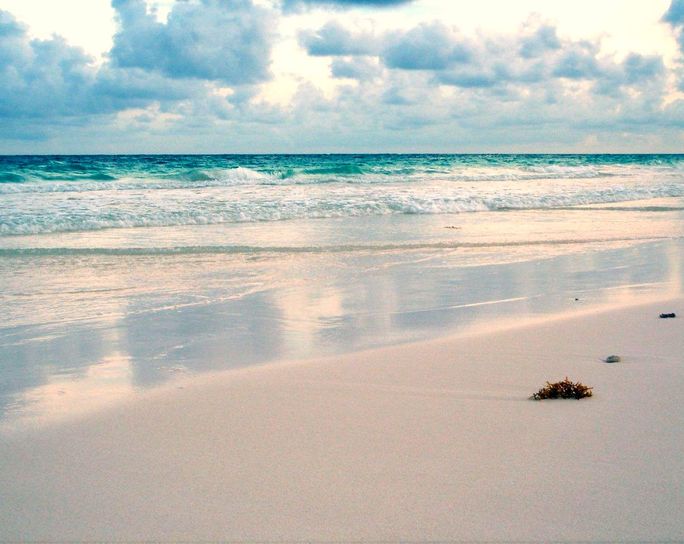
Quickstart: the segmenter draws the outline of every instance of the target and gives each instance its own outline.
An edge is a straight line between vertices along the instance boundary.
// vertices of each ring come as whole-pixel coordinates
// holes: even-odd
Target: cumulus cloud
[[[624,87],[650,87],[664,82],[665,68],[662,58],[657,55],[647,56],[631,53],[620,62],[609,56],[602,55],[599,42],[560,38],[555,27],[544,23],[527,27],[518,35],[494,35],[478,40],[467,40],[436,23],[430,26],[424,25],[406,33],[399,42],[399,61],[393,55],[392,44],[380,58],[388,68],[406,70],[424,69],[433,75],[436,83],[468,89],[491,88],[498,93],[511,92],[510,86],[528,89],[534,86],[552,87],[554,81],[587,82],[596,93],[618,95]],[[395,37],[387,36],[384,41],[391,44]]]
[[[606,53],[598,40],[577,40],[561,35],[555,26],[535,18],[510,34],[482,33],[467,36],[442,22],[418,22],[411,28],[380,32],[370,19],[343,24],[346,16],[298,34],[299,45],[321,65],[327,57],[331,79],[323,82],[293,70],[296,89],[281,94],[276,81],[261,93],[260,83],[270,80],[270,51],[276,44],[279,12],[261,7],[252,0],[197,0],[176,2],[165,22],[160,22],[142,0],[113,0],[119,23],[112,50],[101,64],[58,37],[36,41],[10,14],[0,11],[0,132],[5,152],[11,139],[55,137],[53,141],[108,145],[111,140],[121,142],[120,151],[214,152],[267,150],[276,151],[392,150],[479,149],[529,141],[534,150],[543,151],[548,141],[561,146],[582,140],[589,133],[611,133],[627,142],[647,133],[663,142],[684,124],[682,101],[666,99],[671,72],[659,55],[628,54],[618,57]],[[674,0],[664,19],[681,34],[684,30],[684,0]],[[340,7],[398,5],[403,2],[311,2],[303,4]],[[139,142],[155,142],[155,147],[140,149]],[[293,67],[286,64],[277,67],[280,74]]]
[[[602,52],[599,41],[578,40],[560,36],[554,25],[533,18],[516,33],[466,36],[439,22],[419,24],[410,29],[373,35],[373,40],[360,40],[358,32],[328,23],[342,39],[327,41],[327,48],[318,50],[317,55],[330,56],[332,77],[355,77],[360,85],[340,88],[336,98],[319,98],[316,106],[301,114],[303,124],[316,125],[315,112],[336,112],[348,125],[359,119],[359,130],[373,126],[384,134],[383,141],[393,141],[386,131],[399,133],[410,127],[414,138],[425,136],[427,144],[448,140],[473,142],[475,133],[479,142],[489,145],[512,140],[510,134],[524,132],[527,138],[560,142],[559,133],[569,141],[589,131],[642,135],[665,127],[681,126],[684,121],[677,101],[663,106],[667,88],[667,69],[660,55],[627,54],[623,59]],[[363,54],[353,55],[347,43],[373,43],[373,47],[363,48]],[[323,32],[311,32],[309,36],[322,36]]]
[[[106,113],[130,107],[140,107],[152,100],[161,101],[173,101],[183,99],[196,94],[201,87],[197,83],[171,80],[156,72],[137,68],[122,68],[107,64],[97,67],[92,58],[79,48],[71,46],[61,37],[56,36],[46,40],[30,39],[25,26],[17,22],[11,14],[0,10],[0,72],[3,84],[0,88],[0,115],[7,117],[50,117]]]
[[[107,63],[99,66],[82,49],[69,45],[63,38],[56,36],[46,40],[30,39],[27,28],[7,12],[0,10],[0,117],[0,136],[13,139],[38,139],[46,137],[51,126],[70,126],[91,123],[94,116],[111,115],[130,108],[145,108],[154,103],[159,104],[172,103],[205,94],[204,86],[194,81],[169,79],[159,73],[138,68],[120,68]]]
[[[81,49],[70,45],[58,36],[43,40],[30,38],[27,28],[6,11],[0,10],[0,112],[0,135],[11,138],[44,137],[50,124],[89,123],[92,116],[113,115],[131,108],[142,109],[152,107],[166,112],[189,100],[206,100],[215,86],[231,86],[232,92],[212,100],[224,103],[223,111],[233,111],[253,98],[256,92],[254,85],[269,78],[270,55],[274,24],[272,12],[254,5],[251,0],[201,0],[201,4],[181,2],[175,4],[166,23],[161,23],[148,11],[144,0],[111,0],[120,24],[113,47],[103,64],[99,64]],[[18,122],[21,118],[33,121]]]
[[[362,7],[373,8],[386,8],[410,3],[415,0],[283,0],[282,4],[285,11],[300,10],[309,7],[322,6],[342,8]]]
[[[258,83],[269,79],[270,52],[273,39],[273,14],[266,9],[256,6],[249,0],[202,0],[199,4],[179,2],[174,5],[165,23],[159,22],[154,15],[148,11],[144,0],[112,0],[119,22],[119,29],[114,38],[114,45],[111,51],[112,62],[119,67],[158,71],[171,78],[192,78],[221,81],[229,86]]]
[[[300,35],[300,42],[310,55],[346,58],[331,62],[333,77],[343,77],[343,73],[351,73],[355,64],[363,57],[376,57],[380,65],[390,70],[432,74],[433,83],[469,89],[493,89],[500,95],[510,86],[548,85],[555,80],[589,82],[599,94],[619,94],[622,87],[646,85],[661,81],[665,73],[665,68],[661,57],[630,54],[621,62],[602,56],[599,42],[561,38],[554,26],[543,22],[525,25],[517,35],[491,35],[477,39],[465,37],[453,28],[438,22],[420,24],[410,29],[399,32],[388,32],[379,35],[349,30],[336,21],[331,21],[318,30],[305,32]]]
[[[181,80],[175,80],[164,77],[158,73],[136,68],[123,69],[106,65],[99,70],[91,89],[92,95],[109,110],[116,111],[128,108],[144,107],[151,102],[174,102],[195,96],[199,97],[203,95],[204,88],[193,81]]]
[[[600,72],[599,64],[597,60],[598,46],[587,42],[575,44],[568,44],[569,47],[564,47],[562,53],[556,62],[552,74],[557,77],[572,79],[592,79],[598,76]]]
[[[490,68],[470,67],[463,68],[440,73],[436,76],[436,80],[445,85],[451,85],[463,88],[487,88],[492,87],[507,80],[510,76],[506,69],[501,64]]]
[[[380,76],[381,70],[378,64],[364,58],[335,58],[331,64],[331,73],[334,78],[343,78],[354,79],[360,81],[368,81]]]
[[[683,55],[684,53],[684,0],[672,0],[670,7],[663,17],[663,21],[670,24],[676,32],[680,49]],[[679,86],[681,90],[684,90],[684,74],[680,69],[680,79]]]
[[[684,0],[672,0],[671,4],[668,10],[665,14],[663,20],[670,23],[675,26],[684,26]]]
[[[625,83],[632,84],[657,79],[665,74],[665,66],[661,57],[656,55],[646,56],[634,53],[630,53],[625,59],[622,64]]]
[[[95,105],[90,103],[88,93],[96,73],[92,63],[92,59],[79,48],[70,46],[62,39],[57,37],[46,40],[30,40],[26,27],[17,22],[9,12],[0,11],[0,96],[0,118],[21,117],[35,117],[80,114],[84,107],[90,109]]]
[[[352,32],[336,21],[330,21],[316,31],[304,31],[299,34],[300,45],[305,48],[309,55],[316,56],[338,56],[361,55],[371,55],[376,53],[377,47],[376,40],[371,34],[363,32]]]
[[[385,45],[382,55],[384,63],[390,68],[397,68],[407,70],[443,70],[455,64],[467,62],[471,58],[470,46],[451,29],[440,23],[422,24],[417,27],[406,32],[389,34],[385,39]]]
[[[562,47],[555,28],[549,25],[544,24],[535,30],[531,35],[527,35],[522,38],[520,45],[520,55],[525,58],[532,58],[541,56],[550,50],[556,50]]]

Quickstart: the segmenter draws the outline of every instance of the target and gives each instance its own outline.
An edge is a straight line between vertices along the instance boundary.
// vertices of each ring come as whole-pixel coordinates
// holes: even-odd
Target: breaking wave
[[[428,167],[364,168],[351,164],[301,168],[271,168],[260,170],[244,167],[218,168],[193,168],[169,172],[131,172],[75,171],[70,174],[39,172],[14,172],[0,171],[0,194],[144,190],[168,190],[189,188],[232,187],[251,185],[305,185],[352,184],[366,185],[415,184],[435,181],[446,182],[517,182],[551,180],[587,180],[617,177],[648,176],[648,172],[628,167],[568,166],[555,165],[516,167]]]
[[[684,184],[659,186],[621,187],[538,194],[504,192],[486,195],[476,194],[435,194],[423,191],[401,192],[377,190],[373,191],[362,190],[331,192],[321,188],[314,194],[303,189],[293,196],[288,189],[274,196],[267,188],[257,192],[251,190],[237,195],[225,192],[183,191],[168,198],[154,198],[145,193],[123,193],[113,198],[104,199],[93,196],[86,200],[61,196],[56,199],[47,199],[38,205],[16,195],[0,206],[0,235],[16,235],[97,230],[113,228],[151,227],[257,222],[325,218],[412,214],[453,214],[471,212],[504,212],[515,210],[556,209],[656,198],[684,196]]]
[[[241,156],[0,157],[0,236],[98,230],[112,228],[177,226],[384,215],[445,214],[581,207],[684,195],[684,156],[637,156],[411,155],[257,155]],[[676,205],[666,204],[662,210],[653,208],[644,211],[663,211]]]

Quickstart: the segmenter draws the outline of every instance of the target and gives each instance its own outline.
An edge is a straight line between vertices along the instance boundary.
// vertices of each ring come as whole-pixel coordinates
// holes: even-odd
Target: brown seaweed
[[[587,386],[579,382],[575,383],[571,381],[566,377],[563,381],[552,383],[546,381],[546,385],[530,397],[533,400],[556,399],[560,398],[567,399],[579,399],[592,396],[592,387]]]

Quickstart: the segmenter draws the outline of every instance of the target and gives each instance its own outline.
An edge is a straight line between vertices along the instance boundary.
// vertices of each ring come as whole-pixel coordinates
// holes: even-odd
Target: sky
[[[684,0],[297,0],[0,0],[0,153],[241,153],[478,152],[684,152]]]

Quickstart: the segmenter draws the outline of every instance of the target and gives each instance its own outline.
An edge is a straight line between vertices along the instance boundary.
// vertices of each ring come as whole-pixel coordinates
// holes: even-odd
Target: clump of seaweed
[[[566,377],[563,381],[552,383],[546,381],[546,386],[542,388],[536,393],[529,398],[533,400],[554,399],[562,398],[565,399],[579,399],[592,396],[592,387],[589,387],[579,382],[574,383]]]

